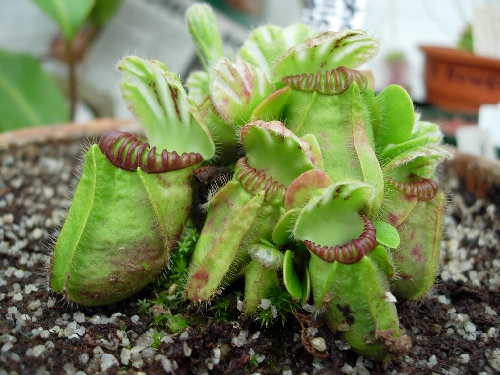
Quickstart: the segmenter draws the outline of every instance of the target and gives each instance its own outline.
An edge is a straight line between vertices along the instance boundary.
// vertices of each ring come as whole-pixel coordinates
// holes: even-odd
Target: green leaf
[[[212,102],[220,116],[229,124],[242,125],[250,120],[253,110],[266,98],[274,92],[274,87],[268,80],[262,71],[258,68],[240,59],[236,62],[230,62],[228,59],[224,58],[214,66],[212,73],[213,77],[210,87],[210,95]]]
[[[387,183],[384,187],[384,198],[382,206],[379,213],[379,219],[384,220],[397,228],[403,223],[414,208],[418,200],[416,197],[407,197],[391,184]]]
[[[312,34],[312,30],[307,25],[297,23],[284,28],[272,25],[262,26],[252,31],[245,41],[238,53],[239,57],[264,71],[267,78],[271,79],[271,69],[273,64],[290,48],[298,44],[303,42],[306,38]]]
[[[398,228],[401,239],[400,247],[392,252],[395,266],[398,271],[399,279],[393,281],[392,290],[397,297],[406,299],[419,300],[434,284],[439,265],[444,213],[445,198],[443,194],[439,193],[431,201],[419,201],[405,223]]]
[[[329,296],[331,301],[326,310],[322,315],[332,329],[340,331],[353,351],[371,360],[386,362],[396,354],[407,353],[411,347],[411,339],[399,330],[399,323],[395,303],[390,301],[389,288],[389,283],[384,272],[380,272],[379,265],[370,257],[365,256],[358,262],[351,264],[333,263],[333,275],[329,276],[334,280],[329,289],[331,292]],[[311,275],[318,271],[311,266]]]
[[[283,269],[283,280],[285,287],[290,294],[294,299],[301,300],[303,294],[301,282],[299,278],[294,269],[293,260],[293,254],[290,250],[286,250],[284,258]]]
[[[423,146],[438,146],[442,140],[442,134],[438,125],[426,122],[417,122],[414,132],[408,141],[396,144],[392,144],[387,147],[381,152],[380,157],[381,160],[389,161],[398,155],[411,149]]]
[[[365,130],[369,143],[373,149],[376,149],[375,144],[375,140],[374,138],[380,124],[380,115],[374,92],[371,88],[367,88],[360,92],[361,98],[361,104],[363,108]]]
[[[104,25],[113,15],[123,0],[95,0],[94,6],[88,17],[90,22],[99,27]]]
[[[74,37],[86,19],[95,3],[95,0],[31,0],[36,4],[57,23],[60,28],[65,40],[70,42]]]
[[[314,91],[310,93],[292,89],[286,112],[286,126],[301,137],[311,133],[315,136],[322,154],[324,171],[335,181],[359,180],[371,184],[374,188],[376,196],[371,205],[368,215],[377,215],[383,196],[383,175],[374,150],[371,146],[369,138],[365,128],[362,100],[357,82],[352,82],[347,90],[339,95],[324,95]]]
[[[273,93],[262,101],[253,111],[250,117],[251,120],[265,120],[263,121],[281,120],[285,111],[291,91],[290,87],[287,86]]]
[[[190,261],[193,265],[201,263],[221,234],[221,228],[225,228],[229,225],[230,219],[234,215],[243,210],[245,206],[251,198],[250,194],[244,190],[239,182],[235,180],[231,180],[213,195],[209,199],[207,203],[208,210],[207,217],[203,230],[196,244],[196,247]]]
[[[305,141],[308,142],[311,148],[312,152],[315,157],[315,166],[319,169],[324,170],[324,165],[322,152],[318,141],[315,135],[313,134],[306,134],[300,137]]]
[[[300,211],[299,207],[288,211],[280,217],[273,230],[272,235],[272,239],[274,243],[278,246],[282,246],[291,241],[293,237],[292,233],[295,222]]]
[[[186,297],[194,302],[203,301],[207,301],[214,297],[224,278],[231,269],[232,263],[239,260],[235,258],[249,257],[247,253],[244,255],[239,252],[240,247],[248,232],[254,227],[256,220],[259,220],[259,212],[264,202],[264,190],[259,193],[248,200],[244,191],[245,198],[240,198],[247,201],[227,225],[222,233],[218,227],[217,240],[209,245],[210,247],[199,264],[192,261],[193,267],[193,272],[186,284]],[[195,257],[200,245],[204,245],[203,240],[206,232],[204,228],[201,235],[193,256]],[[229,211],[224,210],[227,216]]]
[[[217,154],[215,158],[220,165],[224,165],[233,164],[238,158],[238,152],[239,134],[235,134],[235,131],[232,125],[225,122],[216,111],[209,96],[209,94],[199,105],[197,110],[203,118],[203,121],[209,130],[214,142],[217,146]],[[195,105],[198,98],[194,95]]]
[[[221,58],[224,56],[222,42],[216,23],[215,16],[210,6],[206,4],[195,4],[190,6],[186,12],[186,20],[189,32],[195,45],[199,57],[204,67],[206,72],[209,72],[211,67]]]
[[[380,221],[374,221],[374,225],[376,229],[376,238],[378,243],[385,246],[392,248],[397,248],[400,243],[400,237],[397,229],[390,224],[386,222]]]
[[[437,164],[446,159],[452,159],[452,154],[443,148],[436,146],[418,146],[410,149],[398,155],[383,167],[384,176],[394,178],[401,181],[405,180],[412,173],[423,177],[432,178]]]
[[[324,311],[331,302],[331,288],[334,281],[335,268],[341,263],[337,262],[331,263],[323,260],[316,255],[312,253],[311,254],[308,267],[309,269],[309,275],[313,298],[314,304],[316,311]]]
[[[376,143],[382,146],[393,143],[401,143],[406,141],[410,138],[415,122],[415,114],[412,99],[403,87],[396,85],[389,85],[376,96],[376,100],[380,111],[380,122],[376,136]]]
[[[208,97],[209,93],[209,88],[210,78],[208,74],[204,71],[192,71],[186,81],[186,85],[188,92],[188,97],[197,105],[201,105],[204,100]]]
[[[201,154],[205,160],[209,159],[214,155],[215,149],[210,133],[188,99],[180,79],[173,73],[169,71],[163,63],[152,60],[147,61],[134,56],[126,56],[118,65],[118,70],[122,72],[123,76],[120,86],[121,92],[130,109],[143,126],[149,143],[161,150],[165,149],[170,152],[175,151],[179,154],[183,153],[196,152]]]
[[[394,277],[395,273],[395,268],[392,262],[392,257],[390,257],[386,249],[382,246],[377,246],[369,255],[369,257],[378,267],[380,269],[384,272],[389,281]]]
[[[286,192],[284,205],[287,210],[294,208],[302,208],[311,198],[318,189],[327,188],[334,183],[327,173],[318,169],[313,169],[303,173],[291,183]]]
[[[107,187],[112,186],[107,180],[103,181],[98,179],[101,165],[99,156],[96,151],[96,146],[90,148],[86,155],[85,161],[81,177],[72,200],[73,201],[67,216],[64,227],[59,236],[52,256],[51,269],[51,286],[54,291],[59,292],[64,289],[66,282],[66,276],[72,266],[71,262],[74,255],[78,250],[79,244],[83,236],[87,222],[92,219],[92,210],[95,203],[95,197],[98,190],[98,182],[107,184]],[[108,170],[114,167],[108,162],[103,162],[102,169]]]
[[[301,302],[302,305],[305,305],[309,299],[311,294],[311,280],[309,268],[306,264],[305,266],[304,271],[304,276],[301,283],[303,294],[300,302]]]
[[[158,224],[162,229],[165,236],[165,240],[169,255],[173,245],[177,241],[180,227],[186,222],[187,217],[187,213],[192,204],[192,195],[193,189],[191,185],[192,172],[190,167],[159,174],[155,173],[146,173],[139,168],[137,172],[147,194],[152,208],[158,221]]]
[[[247,156],[249,166],[258,170],[262,170],[266,171],[266,176],[270,177],[287,187],[301,174],[313,168],[313,162],[314,158],[309,144],[298,137],[291,131],[278,121],[267,122],[261,121],[257,121],[248,124],[243,127],[241,133],[241,140]]]
[[[126,171],[115,167],[99,149],[96,144],[88,149],[81,178],[74,195],[73,201],[53,252],[50,272],[51,286],[54,291],[64,293],[65,298],[82,305],[93,306],[108,304],[119,301],[137,292],[155,279],[168,262],[167,242],[174,243],[181,231],[189,211],[185,209],[181,217],[177,217],[177,223],[170,227],[170,234],[168,238],[160,226],[147,193],[138,173]],[[163,181],[160,177],[152,176],[157,181],[168,185],[172,181]],[[186,199],[190,199],[190,192],[185,192]],[[179,199],[180,205],[185,200]],[[170,235],[176,236],[174,241]]]
[[[279,282],[276,269],[269,268],[262,265],[260,261],[256,259],[253,259],[244,270],[245,282],[245,293],[244,295],[245,315],[249,316],[254,314],[256,311],[263,298],[267,298],[271,290],[279,286]],[[281,256],[281,264],[284,255],[275,249]]]
[[[361,30],[344,30],[339,32],[329,31],[325,32],[313,38],[309,38],[302,43],[289,49],[275,64],[273,68],[272,75],[274,80],[278,81],[287,76],[314,73],[321,71],[331,70],[340,66],[344,66],[348,68],[353,69],[368,61],[378,54],[379,48],[379,42],[375,39]]]
[[[43,70],[39,61],[28,55],[8,52],[0,50],[0,131],[4,131],[45,124],[62,123],[69,121],[69,111],[63,94],[50,78]]]
[[[294,230],[294,237],[300,240],[309,240],[317,244],[325,245],[331,247],[344,244],[359,236],[364,231],[364,223],[359,214],[369,203],[373,196],[373,188],[369,185],[359,182],[333,184],[327,188],[322,190],[320,194],[314,195],[307,204],[301,211],[297,219]]]

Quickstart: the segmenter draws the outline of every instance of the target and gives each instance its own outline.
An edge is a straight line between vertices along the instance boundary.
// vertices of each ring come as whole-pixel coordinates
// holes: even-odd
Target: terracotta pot
[[[449,48],[426,46],[420,46],[426,55],[425,76],[425,82],[427,90],[427,102],[438,106],[445,110],[456,111],[467,113],[477,113],[481,104],[495,104],[500,102],[500,60],[477,56],[472,53]]]

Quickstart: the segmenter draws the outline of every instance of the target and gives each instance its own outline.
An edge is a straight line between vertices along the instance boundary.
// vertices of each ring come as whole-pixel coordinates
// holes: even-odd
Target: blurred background
[[[115,68],[117,60],[129,54],[162,61],[185,80],[190,70],[201,67],[184,23],[184,11],[195,0],[90,0],[91,8],[82,19],[79,28],[72,33],[65,31],[46,7],[49,0],[1,0],[0,5],[0,132],[41,123],[82,122],[98,117],[132,118],[120,97],[118,84],[121,77]],[[379,56],[362,68],[373,70],[377,91],[391,83],[401,84],[408,90],[418,109],[429,117],[444,119],[444,128],[450,126],[449,134],[454,135],[456,125],[478,122],[479,104],[500,102],[500,12],[500,0],[209,0],[210,4],[216,9],[220,31],[227,49],[235,52],[252,27],[268,23],[285,26],[295,22],[306,22],[318,30],[352,28],[363,28],[382,42]],[[471,91],[466,85],[484,86],[493,97],[476,96],[480,103],[471,105],[470,99],[452,98],[451,103],[441,102],[442,92],[429,94],[429,82],[435,82],[437,78],[429,78],[431,71],[426,72],[426,63],[434,61],[421,46],[433,46],[467,53],[466,58],[477,57],[482,61],[469,63],[476,67],[488,60],[493,67],[486,66],[487,72],[473,73],[472,79],[460,70],[434,62],[433,72],[455,82],[438,84],[452,87],[454,92]],[[24,109],[29,113],[39,110],[60,111],[61,116],[30,114],[17,121],[16,117]],[[64,96],[54,100],[50,83],[33,75],[37,68]],[[74,109],[67,109],[68,96],[76,95],[78,99]],[[72,48],[72,64],[68,64],[65,49],[70,41]],[[53,104],[62,101],[64,109],[52,108]],[[78,90],[71,93],[71,80]],[[450,61],[460,59],[454,55]]]

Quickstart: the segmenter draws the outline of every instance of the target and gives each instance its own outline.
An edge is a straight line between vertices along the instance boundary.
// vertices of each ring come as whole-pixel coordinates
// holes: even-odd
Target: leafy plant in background
[[[474,48],[473,37],[473,31],[472,26],[471,24],[467,24],[464,29],[460,36],[459,40],[457,44],[458,49],[462,50],[467,51],[473,52]]]
[[[0,66],[2,67],[0,77],[0,131],[5,131],[44,124],[68,122],[69,118],[69,112],[64,95],[59,88],[44,71],[39,61],[30,55],[22,53],[16,53],[0,50]]]
[[[403,88],[392,84],[376,95],[370,86],[371,74],[355,69],[378,53],[379,42],[361,30],[319,33],[300,23],[286,28],[266,26],[253,30],[233,60],[223,56],[222,44],[210,7],[196,4],[187,10],[187,23],[205,70],[192,73],[187,82],[187,95],[177,77],[161,63],[127,56],[117,65],[124,75],[121,89],[126,102],[145,129],[145,138],[113,131],[89,149],[74,200],[54,250],[49,274],[51,287],[70,301],[87,305],[100,305],[117,301],[136,292],[159,273],[171,257],[176,279],[174,301],[179,294],[197,304],[210,303],[237,279],[244,279],[245,287],[242,311],[268,324],[270,317],[261,311],[263,300],[271,301],[289,311],[297,311],[293,304],[313,303],[316,313],[324,318],[332,330],[341,332],[355,352],[380,362],[410,351],[411,341],[399,326],[395,297],[416,300],[424,296],[434,282],[438,265],[444,206],[444,199],[433,179],[437,164],[451,155],[440,147],[441,134],[437,125],[419,121],[410,98]],[[227,165],[234,169],[234,178],[208,197],[206,220],[186,268],[183,246],[174,250],[192,203],[192,169],[199,166]],[[291,302],[281,297],[285,288]]]
[[[33,0],[41,9],[57,23],[61,31],[64,41],[66,56],[66,60],[68,64],[68,76],[70,104],[70,118],[73,118],[75,111],[77,96],[76,68],[73,47],[72,43],[80,28],[86,19],[93,7],[95,0],[71,1],[55,1]]]
[[[65,49],[65,61],[68,66],[68,77],[69,107],[62,91],[43,70],[39,61],[32,56],[22,53],[16,53],[0,50],[0,64],[2,68],[0,75],[0,131],[49,124],[66,122],[74,118],[75,107],[78,97],[77,88],[78,84],[76,74],[76,59],[74,55],[74,40],[84,24],[91,25],[95,28],[101,27],[111,16],[121,0],[83,0],[79,1],[67,0],[58,1],[54,0],[32,0],[36,5],[58,24],[63,38]]]

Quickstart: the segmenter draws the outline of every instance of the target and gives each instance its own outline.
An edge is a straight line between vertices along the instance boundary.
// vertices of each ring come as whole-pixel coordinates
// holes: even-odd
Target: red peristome
[[[184,153],[180,156],[174,151],[170,153],[166,150],[163,150],[158,154],[155,147],[150,148],[150,144],[127,132],[112,131],[101,137],[99,144],[99,148],[112,164],[122,169],[129,171],[135,171],[138,167],[147,173],[162,173],[181,169],[195,165],[203,161],[203,157],[198,153]]]
[[[420,177],[414,175],[410,175],[410,179],[416,179],[413,181],[401,182],[394,179],[389,179],[389,182],[407,197],[415,197],[419,200],[424,201],[428,201],[432,199],[437,193],[438,188],[436,183],[434,180]]]
[[[368,255],[376,248],[376,229],[370,220],[364,214],[359,214],[365,223],[363,232],[360,237],[349,242],[343,245],[337,245],[334,247],[322,246],[308,240],[304,240],[304,245],[315,254],[322,259],[328,262],[333,262],[337,261],[346,264],[351,264],[360,260],[363,256]]]
[[[261,190],[265,190],[265,200],[272,204],[276,203],[282,205],[286,191],[286,187],[284,185],[280,184],[271,177],[267,177],[266,174],[248,165],[247,158],[243,157],[238,160],[235,166],[235,176],[236,178],[248,192],[254,195],[258,194]]]
[[[308,74],[304,73],[300,75],[288,76],[282,79],[283,84],[297,90],[308,92],[316,91],[322,94],[329,95],[337,95],[344,92],[348,89],[352,82],[356,82],[362,91],[368,86],[366,77],[359,71],[349,69],[343,66],[338,67],[338,68],[323,72],[319,70],[316,74],[312,73]]]

